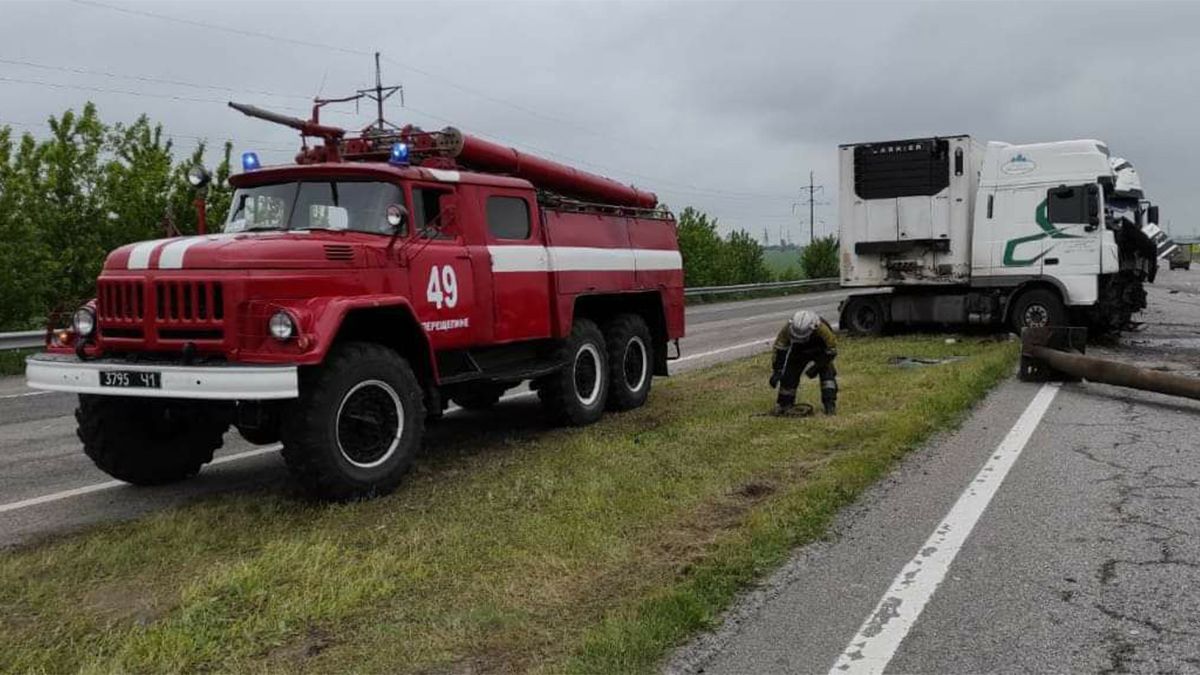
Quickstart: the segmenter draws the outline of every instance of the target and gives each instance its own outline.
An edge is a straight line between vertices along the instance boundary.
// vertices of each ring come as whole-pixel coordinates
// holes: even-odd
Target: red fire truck
[[[644,404],[654,375],[667,375],[668,345],[684,334],[683,277],[674,219],[653,194],[446,128],[437,132],[372,126],[355,135],[310,119],[305,121],[231,103],[247,114],[286,124],[322,143],[304,147],[292,165],[263,167],[254,153],[245,153],[223,232],[134,243],[111,252],[97,282],[97,297],[76,312],[70,329],[54,332],[46,351],[27,360],[30,387],[79,393],[78,433],[86,453],[104,472],[133,484],[160,484],[193,476],[210,460],[231,425],[252,444],[282,443],[283,458],[298,482],[323,499],[356,499],[386,493],[397,486],[418,450],[427,418],[438,417],[451,401],[467,410],[491,407],[507,391],[528,381],[548,411],[563,424],[594,423],[605,410],[627,410]]]

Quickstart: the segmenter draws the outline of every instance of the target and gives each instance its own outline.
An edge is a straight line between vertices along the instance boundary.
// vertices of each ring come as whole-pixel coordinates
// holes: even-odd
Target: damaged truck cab
[[[852,295],[843,305],[841,326],[857,333],[877,333],[890,324],[1006,324],[1018,332],[1024,327],[1084,322],[1102,330],[1120,330],[1146,305],[1143,284],[1154,280],[1159,255],[1147,229],[1157,232],[1158,210],[1144,201],[1140,181],[1130,162],[1110,156],[1107,146],[1096,140],[1082,140],[1020,145],[992,142],[985,146],[965,135],[841,146],[840,155],[841,283],[846,288],[883,288],[887,291]]]
[[[283,458],[298,481],[321,498],[350,499],[386,493],[396,486],[418,450],[426,420],[440,415],[451,402],[469,410],[492,406],[509,390],[528,382],[552,416],[565,424],[591,424],[606,410],[634,409],[647,399],[654,375],[667,375],[667,345],[684,334],[682,267],[673,218],[650,193],[468,136],[454,129],[428,133],[412,127],[346,138],[312,122],[288,119],[327,142],[301,152],[295,164],[263,168],[251,152],[242,158],[245,171],[229,180],[235,191],[223,233],[133,243],[110,253],[97,284],[97,298],[78,311],[73,329],[57,332],[47,350],[26,363],[30,387],[79,393],[78,430],[86,452],[102,470],[136,485],[169,482],[196,474],[232,425],[252,444],[282,443]]]

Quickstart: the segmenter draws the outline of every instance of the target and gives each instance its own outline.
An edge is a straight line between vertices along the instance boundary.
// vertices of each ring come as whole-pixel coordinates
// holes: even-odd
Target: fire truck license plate
[[[104,387],[127,388],[142,388],[161,389],[161,374],[157,372],[131,371],[99,371],[100,386]]]

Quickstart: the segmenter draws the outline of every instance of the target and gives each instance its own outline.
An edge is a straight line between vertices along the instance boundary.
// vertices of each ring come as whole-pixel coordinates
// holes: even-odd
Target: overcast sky
[[[384,53],[384,82],[404,85],[406,109],[392,99],[388,119],[437,129],[448,124],[648,188],[677,211],[690,204],[718,217],[724,230],[740,227],[775,242],[782,227],[799,243],[807,239],[807,209],[796,207],[811,170],[826,188],[817,212],[817,235],[836,230],[836,147],[840,143],[968,133],[984,141],[1032,142],[1086,137],[1102,139],[1138,168],[1147,192],[1177,235],[1200,231],[1194,159],[1200,122],[1200,5],[1180,2],[943,3],[593,2],[530,3],[278,2],[6,1],[0,2],[0,123],[41,134],[46,117],[93,100],[105,121],[130,121],[145,112],[189,150],[198,138],[235,141],[235,151],[256,149],[267,163],[286,161],[298,143],[290,130],[247,118],[223,106],[229,98],[302,115],[312,95],[340,96],[373,83],[372,50]],[[353,126],[371,121],[371,111],[349,105],[326,121]]]

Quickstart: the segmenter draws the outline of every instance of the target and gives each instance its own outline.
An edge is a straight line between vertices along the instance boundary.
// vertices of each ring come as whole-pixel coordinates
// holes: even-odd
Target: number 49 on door
[[[458,301],[458,289],[456,272],[452,266],[448,265],[443,267],[435,266],[431,268],[429,280],[427,286],[427,300],[438,309],[455,307]]]

